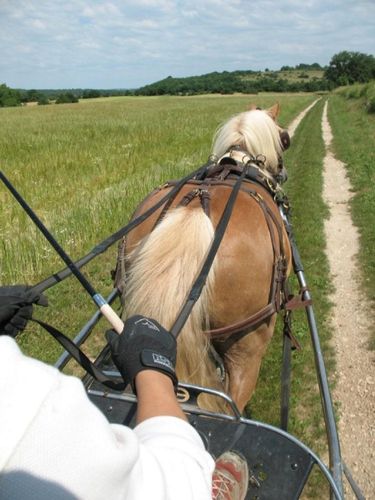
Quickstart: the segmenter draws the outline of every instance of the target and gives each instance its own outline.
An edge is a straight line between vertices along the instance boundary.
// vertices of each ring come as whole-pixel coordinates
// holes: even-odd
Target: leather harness
[[[297,298],[289,295],[287,283],[287,263],[283,238],[283,224],[275,215],[269,206],[269,201],[262,196],[260,186],[271,195],[274,203],[287,206],[288,200],[278,184],[273,178],[266,175],[259,167],[263,159],[254,159],[246,164],[238,162],[228,155],[219,161],[209,164],[205,170],[184,184],[193,186],[191,190],[181,199],[178,206],[186,206],[196,197],[200,198],[201,205],[206,214],[210,217],[210,187],[221,185],[232,187],[246,166],[247,172],[239,190],[246,193],[256,201],[261,209],[268,227],[273,251],[273,267],[270,291],[268,304],[258,311],[247,318],[227,326],[209,330],[204,333],[214,340],[219,340],[235,334],[240,334],[251,329],[282,309],[290,310],[301,306]],[[119,243],[119,251],[115,284],[121,289],[124,284],[125,270],[124,266],[126,239]],[[171,206],[178,193],[170,198],[164,206],[154,226],[160,222]],[[175,186],[178,181],[169,181],[159,188],[158,191]],[[155,193],[155,191],[148,196],[144,202]],[[294,342],[290,332],[286,332]]]
[[[257,184],[261,186],[274,197],[278,191],[276,182],[262,174],[260,170],[255,164],[249,166],[244,182],[240,190],[246,193],[256,201],[261,209],[267,224],[270,236],[274,258],[270,292],[268,304],[256,313],[245,319],[227,326],[209,330],[204,332],[213,340],[223,338],[250,329],[281,310],[288,300],[288,294],[286,289],[287,273],[287,263],[283,238],[283,231],[282,224],[275,215],[262,195],[257,188]],[[242,172],[244,165],[229,157],[225,157],[217,164],[209,168],[204,179],[193,179],[186,183],[194,188],[180,200],[179,206],[187,206],[196,196],[200,199],[203,210],[209,217],[209,204],[210,196],[208,188],[219,185],[232,186],[238,176]],[[174,181],[169,181],[163,188],[174,185]]]

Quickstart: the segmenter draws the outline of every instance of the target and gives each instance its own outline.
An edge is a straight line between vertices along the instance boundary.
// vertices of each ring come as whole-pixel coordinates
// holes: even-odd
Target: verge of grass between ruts
[[[330,97],[328,107],[328,115],[333,134],[333,150],[337,158],[345,163],[347,172],[351,183],[354,195],[350,204],[353,221],[359,231],[360,237],[359,263],[361,274],[361,283],[372,305],[372,311],[374,311],[375,301],[375,178],[375,115],[367,113],[363,99],[345,99],[341,96],[335,95]],[[375,333],[374,330],[371,334],[371,347],[375,350]]]
[[[126,224],[134,208],[149,191],[169,179],[181,177],[207,160],[215,128],[231,115],[246,109],[251,102],[266,108],[280,100],[282,107],[281,123],[287,123],[314,99],[313,94],[295,96],[277,95],[180,98],[176,97],[146,98],[128,98],[70,105],[0,109],[0,160],[2,169],[73,259],[78,259],[110,234]],[[3,284],[20,283],[34,284],[65,266],[3,186],[0,190],[0,199],[3,209],[0,213],[1,242],[0,247],[1,261],[0,280]],[[35,314],[73,337],[96,309],[75,278],[71,277],[46,292],[51,305],[46,309],[36,308]],[[20,336],[20,342],[27,353],[48,362],[54,362],[62,349],[39,327],[30,323],[25,333]],[[115,265],[116,249],[115,245],[107,254],[99,257],[84,268],[96,289],[106,296],[111,289],[110,271]],[[100,331],[87,346],[88,353],[95,357],[103,340],[103,330],[108,327],[104,322],[99,326]]]
[[[330,295],[332,289],[329,279],[328,263],[325,255],[324,220],[328,213],[327,208],[322,199],[322,178],[323,160],[325,153],[321,130],[321,116],[324,102],[322,100],[307,114],[295,133],[290,150],[284,159],[290,176],[285,187],[292,207],[291,219],[307,282],[313,298],[313,305],[318,327],[325,363],[328,371],[332,371],[334,360],[332,349],[329,345],[330,333],[329,329]],[[317,382],[314,358],[305,311],[298,311],[293,314],[293,332],[302,346],[302,350],[292,352],[292,377],[289,431],[320,455],[327,449],[324,421]],[[269,350],[262,365],[260,378],[255,395],[251,402],[252,418],[265,421],[278,426],[280,421],[279,409],[282,332],[281,317]],[[321,491],[317,492],[325,482],[314,476],[310,482],[306,495],[310,498],[323,498]],[[292,281],[294,292],[298,291],[296,280],[293,276]]]

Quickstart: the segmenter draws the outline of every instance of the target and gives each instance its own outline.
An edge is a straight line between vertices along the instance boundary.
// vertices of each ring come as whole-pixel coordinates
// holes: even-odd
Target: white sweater
[[[57,369],[23,355],[14,340],[3,336],[0,340],[0,499],[34,500],[86,499],[172,500],[211,499],[211,478],[215,463],[206,451],[198,434],[189,424],[175,417],[155,417],[142,422],[133,430],[122,425],[110,424],[103,415],[89,400],[79,379],[61,374]]]

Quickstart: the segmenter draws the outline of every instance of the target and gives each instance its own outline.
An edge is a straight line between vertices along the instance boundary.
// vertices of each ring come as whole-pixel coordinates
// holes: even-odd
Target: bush
[[[92,89],[88,89],[84,91],[82,97],[83,99],[98,98],[102,95],[100,90]]]
[[[21,105],[21,97],[19,92],[15,90],[10,88],[5,84],[0,84],[0,107],[10,107],[17,106]]]
[[[68,92],[66,93],[59,94],[55,102],[57,103],[55,104],[74,103],[78,103],[79,100],[78,99],[73,93]]]
[[[346,90],[345,97],[348,99],[358,99],[361,95],[361,93],[363,86],[357,85],[353,85]]]
[[[38,105],[47,105],[49,104],[49,100],[46,95],[40,94],[37,101],[38,103]]]

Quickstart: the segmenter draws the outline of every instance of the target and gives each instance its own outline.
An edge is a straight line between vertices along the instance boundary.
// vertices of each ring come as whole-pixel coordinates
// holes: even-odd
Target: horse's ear
[[[248,106],[248,111],[250,111],[255,110],[260,108],[257,108],[256,104],[252,103]]]
[[[267,112],[275,122],[280,112],[280,105],[277,101],[277,103],[272,106],[272,107],[267,110]]]

